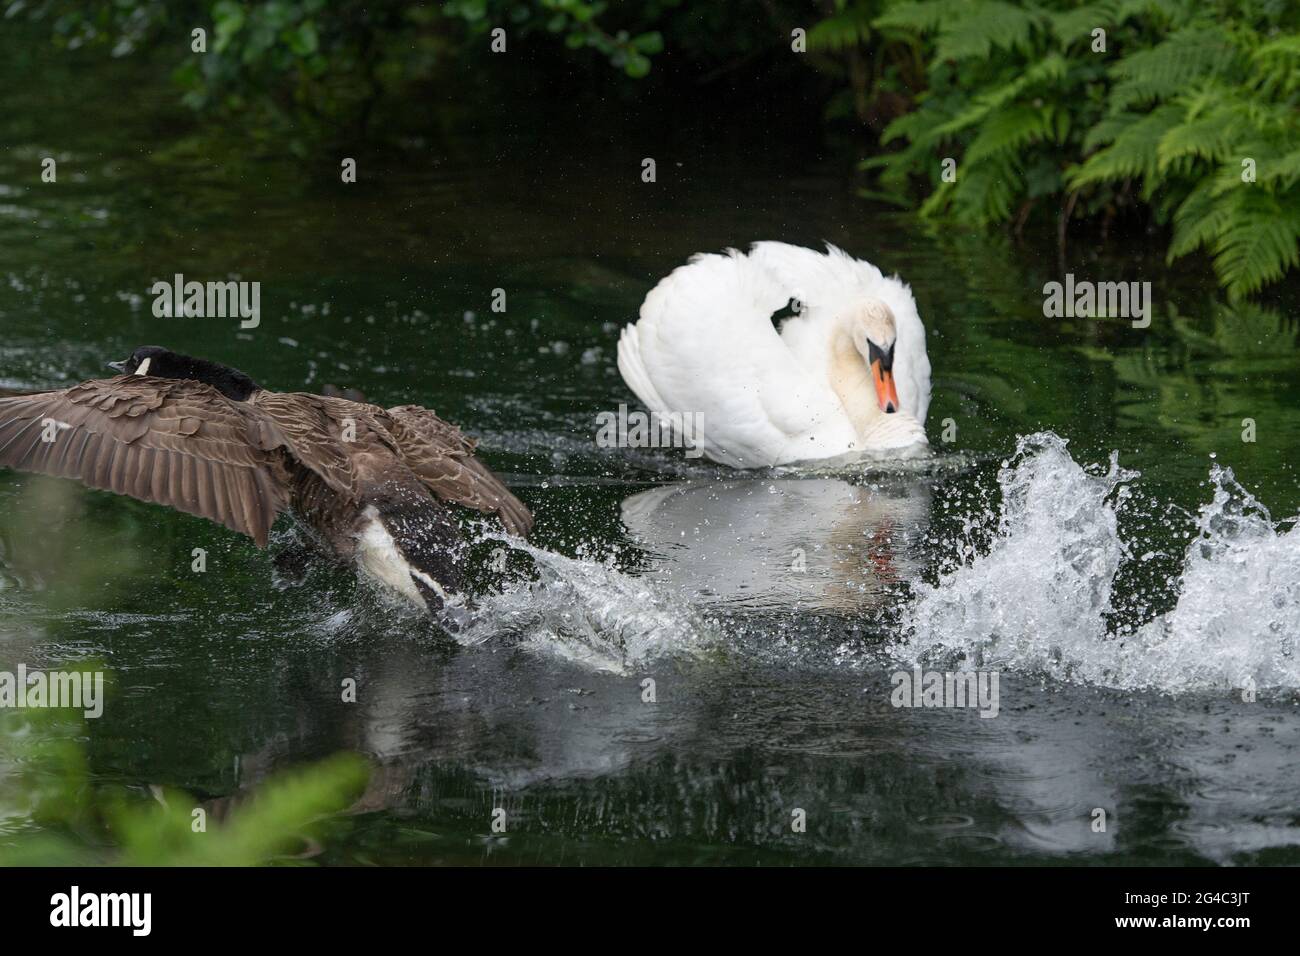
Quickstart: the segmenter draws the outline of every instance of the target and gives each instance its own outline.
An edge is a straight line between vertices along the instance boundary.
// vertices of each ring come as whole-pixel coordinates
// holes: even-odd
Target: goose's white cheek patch
[[[147,357],[138,367],[134,373],[136,375],[147,375],[151,361],[151,357]]]

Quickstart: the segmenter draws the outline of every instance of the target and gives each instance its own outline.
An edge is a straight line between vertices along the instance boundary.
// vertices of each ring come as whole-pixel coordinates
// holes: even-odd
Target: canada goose
[[[474,454],[475,441],[417,404],[385,408],[337,397],[268,391],[234,368],[151,346],[136,349],[127,360],[108,364],[122,374],[60,390],[0,398],[0,467],[77,479],[89,486],[168,506],[218,522],[266,546],[271,526],[280,512],[291,509],[316,531],[332,552],[416,604],[454,623],[461,612],[460,577],[453,551],[459,540],[458,528],[444,501],[497,515],[508,532],[525,536],[532,526],[532,514]]]
[[[645,298],[638,322],[624,327],[618,346],[618,368],[628,386],[652,412],[665,416],[684,413],[699,414],[702,434],[695,439],[707,457],[732,467],[753,468],[829,459],[917,457],[929,449],[923,425],[930,401],[931,379],[923,326],[911,290],[896,277],[885,277],[878,268],[829,245],[825,254],[779,242],[758,242],[748,255],[731,249],[726,255],[700,254],[662,280]],[[771,318],[793,299],[801,306],[776,329]]]

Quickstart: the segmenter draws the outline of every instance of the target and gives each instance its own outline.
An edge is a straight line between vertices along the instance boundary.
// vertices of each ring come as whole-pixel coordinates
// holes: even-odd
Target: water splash
[[[1070,454],[1066,440],[1049,432],[1021,438],[1015,453],[999,470],[1000,502],[967,512],[956,541],[946,542],[956,562],[931,583],[912,581],[910,597],[901,589],[882,620],[789,608],[790,619],[776,622],[771,608],[755,618],[739,610],[719,617],[659,581],[620,570],[613,557],[598,561],[581,549],[572,558],[479,528],[479,539],[506,544],[531,558],[532,573],[480,598],[469,624],[454,636],[464,645],[517,648],[601,671],[628,675],[653,662],[722,654],[789,668],[878,670],[882,663],[994,667],[1118,689],[1177,693],[1238,688],[1300,688],[1300,529],[1286,530],[1222,468],[1212,470],[1213,497],[1195,517],[1137,494],[1138,473],[1120,467],[1117,452],[1105,466],[1082,467]],[[1159,541],[1190,539],[1178,573],[1149,581],[1151,530]],[[882,646],[878,635],[893,629],[904,638]]]
[[[1215,489],[1213,499],[1199,510],[1196,536],[1188,548],[1177,605],[1136,632],[1124,677],[1128,686],[1158,686],[1169,683],[1162,675],[1173,675],[1183,687],[1242,687],[1248,681],[1259,687],[1300,687],[1300,655],[1296,644],[1300,633],[1300,524],[1283,533],[1264,507],[1236,482],[1230,469],[1215,467],[1210,475]]]
[[[536,577],[509,583],[501,591],[481,598],[470,624],[455,637],[461,644],[473,645],[509,643],[543,655],[554,656],[603,671],[625,674],[663,657],[696,655],[714,643],[710,630],[692,609],[656,591],[649,581],[626,574],[615,567],[612,560],[602,562],[580,557],[571,558],[513,539],[488,535],[530,555]]]
[[[1003,667],[1124,689],[1148,689],[1169,692],[1255,687],[1300,687],[1300,664],[1295,645],[1300,626],[1300,531],[1282,532],[1265,509],[1238,485],[1228,469],[1214,468],[1214,498],[1201,509],[1186,557],[1173,609],[1142,625],[1109,627],[1116,580],[1130,552],[1120,533],[1118,516],[1137,474],[1121,469],[1114,454],[1106,471],[1084,469],[1068,453],[1066,440],[1048,432],[1021,438],[1015,455],[999,472],[1002,499],[991,546],[931,585],[920,583],[902,624],[908,638],[891,648],[899,658],[924,663],[965,659],[982,667]]]

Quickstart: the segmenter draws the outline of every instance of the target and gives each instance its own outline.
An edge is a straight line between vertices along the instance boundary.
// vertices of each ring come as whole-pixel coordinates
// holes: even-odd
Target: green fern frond
[[[938,167],[935,151],[942,139],[938,129],[951,118],[951,112],[945,104],[935,100],[929,100],[917,111],[900,117],[888,126],[882,135],[882,144],[903,137],[909,142],[905,149],[863,161],[861,168],[866,169],[877,167],[882,169],[880,180],[883,185],[900,188],[912,174],[932,164],[931,181]]]
[[[1254,126],[1261,130],[1270,130],[1287,135],[1294,142],[1297,138],[1297,124],[1300,117],[1297,113],[1296,103],[1285,99],[1271,101],[1243,90],[1247,95],[1225,94],[1225,98],[1230,96],[1232,104],[1243,113],[1244,117]]]
[[[1032,143],[1054,137],[1053,113],[1047,108],[1036,108],[1025,105],[1014,105],[1008,108],[997,111],[983,123],[978,134],[967,148],[964,157],[966,163],[974,163],[1000,152],[1018,149]]]
[[[896,193],[884,191],[859,188],[855,191],[858,198],[889,204],[901,209],[909,208],[911,204],[907,198]]]
[[[1243,150],[1243,155],[1255,157],[1258,183],[1274,185],[1283,190],[1288,190],[1300,182],[1300,149],[1296,149],[1275,160],[1267,161],[1262,160],[1254,153]]]
[[[922,215],[932,216],[951,211],[959,220],[985,225],[1007,221],[1011,216],[1016,197],[1023,189],[1023,178],[1013,157],[1008,154],[1000,154],[980,163],[963,163],[959,169],[957,181],[945,189],[938,189],[922,207]]]
[[[834,14],[814,25],[807,35],[807,46],[809,50],[819,50],[842,51],[868,42],[872,32],[872,21],[875,11],[872,4],[860,1],[845,5]]]
[[[1260,92],[1275,95],[1286,95],[1300,90],[1300,34],[1289,34],[1259,46],[1251,55],[1251,65],[1254,75],[1254,85]]]
[[[1118,24],[1119,4],[1113,0],[1085,5],[1068,11],[1051,13],[1049,20],[1050,26],[1063,47],[1067,47],[1082,37],[1090,36],[1093,30],[1099,27],[1109,29]]]
[[[1204,180],[1213,195],[1219,196],[1229,192],[1234,192],[1243,184],[1242,175],[1245,167],[1241,160],[1248,158],[1257,160],[1258,168],[1258,157],[1265,157],[1266,163],[1271,163],[1276,154],[1272,147],[1255,140],[1247,140],[1239,144],[1240,158],[1235,155],[1213,170]]]
[[[938,217],[950,211],[952,197],[958,185],[954,182],[940,182],[921,205],[918,210],[918,214],[924,218]]]
[[[946,126],[952,117],[944,117],[942,124],[936,121],[933,109],[926,107],[911,113],[904,114],[888,124],[881,135],[881,143],[886,145],[901,137],[914,143],[923,142],[929,145],[939,141],[942,137],[938,130],[940,126]]]
[[[1201,249],[1210,255],[1221,284],[1235,297],[1252,292],[1300,263],[1300,20],[1279,0],[924,0],[897,4],[874,21],[875,27],[916,31],[928,59],[929,89],[914,112],[890,125],[882,139],[905,142],[905,149],[866,161],[862,168],[879,170],[882,187],[904,188],[918,174],[930,183],[921,214],[976,225],[1004,222],[1036,200],[1081,191],[1080,214],[1094,217],[1136,186],[1155,223],[1170,225],[1169,262]],[[939,160],[942,155],[961,156],[956,182],[941,182]],[[1085,40],[1099,26],[1109,34],[1106,56],[1093,54]],[[1241,178],[1251,168],[1256,174],[1249,183]]]
[[[1215,180],[1207,178],[1197,185],[1177,209],[1173,219],[1173,238],[1165,260],[1170,263],[1200,247],[1209,248],[1215,239],[1226,230],[1233,216],[1233,203],[1222,199],[1214,191]]]
[[[936,32],[945,23],[962,16],[969,11],[969,0],[918,0],[918,2],[903,3],[891,8],[874,21],[876,28],[897,28],[913,30],[923,34]]]
[[[1035,7],[1018,6],[1003,0],[930,0],[926,2],[903,3],[889,10],[873,22],[878,29],[899,28],[913,30],[923,34],[936,34],[935,56],[940,60],[962,60],[987,57],[993,49],[1016,50],[1026,53],[1032,52],[1031,40],[1034,30],[1043,23],[1043,14]]]
[[[1157,171],[1157,150],[1163,136],[1182,122],[1183,107],[1175,105],[1165,105],[1126,125],[1109,146],[1092,155],[1080,166],[1071,171],[1067,178],[1074,189],[1101,182],[1146,176],[1155,181]]]
[[[966,15],[959,19],[946,21],[940,31],[936,45],[936,56],[942,59],[960,60],[987,57],[993,49],[1016,50],[1025,53],[1032,53],[1031,35],[1042,19],[1036,11],[997,0],[985,0],[968,6]]]
[[[1284,36],[1266,43],[1257,48],[1251,58],[1256,61],[1264,61],[1276,57],[1288,57],[1300,59],[1300,35],[1294,34]]]
[[[1143,114],[1126,112],[1103,117],[1085,136],[1082,145],[1082,149],[1085,154],[1092,153],[1102,146],[1112,143],[1133,125],[1143,119]]]
[[[1150,14],[1167,18],[1170,12],[1170,5],[1168,0],[1124,0],[1119,5],[1116,14],[1116,22],[1121,22],[1140,14]]]
[[[1215,270],[1232,299],[1251,293],[1279,278],[1289,269],[1300,263],[1300,205],[1293,196],[1287,204],[1260,190],[1243,185],[1233,216],[1214,244]]]
[[[1064,79],[1069,71],[1069,64],[1060,54],[1052,53],[1037,62],[1011,80],[975,98],[967,108],[953,116],[936,130],[937,136],[941,139],[985,121],[990,114],[1042,84],[1049,86]]]
[[[1244,130],[1244,123],[1240,113],[1231,107],[1220,107],[1195,120],[1184,122],[1168,130],[1160,139],[1157,149],[1158,170],[1165,172],[1178,160],[1185,157],[1193,157],[1214,162],[1222,161],[1228,158]]]
[[[1115,83],[1109,101],[1112,111],[1123,111],[1139,105],[1169,98],[1182,92],[1198,81],[1225,71],[1236,59],[1238,54],[1221,30],[1197,26],[1179,30],[1152,48],[1131,53],[1120,60],[1110,69]]]

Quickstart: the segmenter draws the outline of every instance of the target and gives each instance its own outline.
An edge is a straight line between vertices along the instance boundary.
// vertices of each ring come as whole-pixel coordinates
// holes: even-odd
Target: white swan
[[[928,449],[923,424],[930,402],[930,366],[925,347],[925,331],[908,285],[828,244],[826,254],[778,242],[758,242],[749,253],[699,254],[658,283],[641,306],[639,321],[623,328],[618,347],[618,366],[624,381],[653,414],[702,415],[698,446],[711,459],[740,469],[828,459],[914,457]],[[801,310],[776,329],[771,317],[793,298]]]

